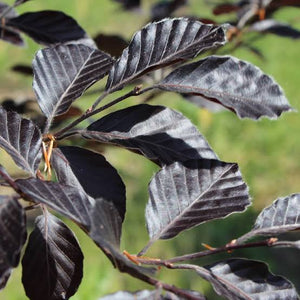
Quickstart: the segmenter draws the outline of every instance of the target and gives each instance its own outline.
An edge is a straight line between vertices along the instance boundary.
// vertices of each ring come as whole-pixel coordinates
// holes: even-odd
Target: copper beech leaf
[[[211,282],[216,293],[228,299],[253,299],[257,300],[274,299],[280,299],[299,300],[296,289],[288,280],[283,277],[274,275],[268,270],[268,266],[262,262],[251,260],[236,258],[235,258],[219,262],[204,268],[208,271],[205,275],[205,272],[201,273],[205,279]]]
[[[38,102],[44,114],[51,120],[56,116],[67,112],[72,103],[83,94],[85,90],[97,81],[104,77],[111,68],[113,60],[109,55],[99,50],[80,44],[71,44],[69,45],[59,45],[52,48],[48,48],[38,51],[33,61],[34,80],[33,85],[34,90],[37,96]]]
[[[201,158],[216,159],[217,157],[197,128],[185,117],[180,113],[168,108],[161,106],[152,106],[145,104],[141,104],[114,112],[104,117],[93,123],[85,130],[78,131],[82,136],[89,139],[93,139],[101,142],[114,144],[128,149],[143,155],[149,159],[160,165],[170,164],[176,161],[184,162],[191,159],[197,159]]]
[[[17,165],[24,170],[30,173],[34,176],[38,168],[41,158],[42,153],[41,152],[42,136],[40,131],[38,127],[30,120],[23,118],[18,114],[14,112],[7,111],[0,106],[0,145],[12,158]]]
[[[76,41],[82,39],[86,37],[86,33],[78,24],[74,19],[60,11],[45,10],[45,11],[32,12],[28,12],[21,15],[7,20],[7,25],[13,28],[21,31],[25,33],[37,42],[46,45],[52,45],[72,41]]]
[[[132,39],[129,45],[123,52],[121,56],[115,63],[109,74],[106,89],[109,93],[121,89],[126,84],[138,77],[156,68],[160,68],[173,63],[193,58],[201,52],[224,44],[226,40],[224,27],[204,24],[198,21],[184,18],[166,19],[149,24],[135,34]]]
[[[241,118],[246,118],[258,119],[263,116],[271,118],[276,118],[286,111],[292,110],[280,86],[269,76],[265,74],[258,68],[250,63],[238,59],[230,56],[210,56],[195,63],[188,64],[178,68],[172,72],[156,86],[163,90],[189,94],[200,95],[208,100],[216,102],[233,111]]]
[[[11,196],[0,195],[0,289],[4,288],[11,273],[12,269],[18,265],[20,257],[21,250],[26,240],[27,233],[26,230],[26,219],[25,212],[23,208],[16,199]]]
[[[300,193],[285,197],[279,198],[273,202],[270,206],[266,207],[259,215],[256,220],[253,228],[250,232],[239,238],[237,241],[239,243],[256,236],[271,236],[269,235],[275,236],[286,232],[298,230],[300,229],[300,213],[299,209],[300,205]],[[295,246],[300,247],[296,242]]]
[[[59,219],[49,213],[36,218],[34,231],[30,234],[29,240],[22,262],[23,271],[22,276],[23,285],[27,296],[32,300],[54,300],[69,299],[77,290],[83,275],[83,255],[77,240],[73,232]]]
[[[152,179],[149,185],[149,200],[146,207],[146,217],[147,227],[150,238],[148,245],[142,250],[141,255],[154,242],[158,239],[168,239],[174,237],[183,231],[210,220],[223,218],[232,213],[244,211],[246,207],[250,204],[248,189],[242,178],[237,164],[231,163],[227,163],[216,160],[209,160],[204,159],[190,161],[183,165],[177,162],[162,168]]]
[[[126,195],[125,186],[121,178],[116,170],[101,154],[85,149],[78,147],[61,147],[54,149],[52,157],[52,165],[57,175],[59,183],[75,187],[80,188],[88,195],[94,199],[93,202],[100,198],[113,203],[119,213],[122,220],[124,219],[126,208]]]

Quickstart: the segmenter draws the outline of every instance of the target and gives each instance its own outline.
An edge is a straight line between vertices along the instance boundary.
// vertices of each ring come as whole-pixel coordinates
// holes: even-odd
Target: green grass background
[[[165,105],[177,109],[190,118],[199,129],[222,160],[227,161],[238,162],[245,180],[249,186],[253,202],[252,206],[246,213],[233,215],[224,220],[213,221],[183,233],[169,241],[158,241],[149,251],[149,256],[167,258],[177,255],[203,250],[201,243],[207,243],[213,246],[220,246],[237,237],[250,229],[259,211],[278,197],[299,192],[300,172],[300,121],[299,114],[295,112],[283,114],[277,121],[265,119],[256,122],[249,120],[240,120],[230,112],[212,114],[184,101],[176,94],[166,92],[152,103]],[[129,39],[135,31],[139,30],[147,20],[151,1],[144,1],[142,13],[127,13],[120,10],[117,4],[109,0],[72,0],[57,0],[47,1],[35,0],[27,3],[18,9],[18,13],[48,9],[61,10],[75,18],[82,27],[92,36],[100,32],[119,34]],[[146,159],[121,149],[109,147],[105,151],[106,158],[117,168],[127,187],[127,214],[123,229],[122,244],[121,248],[136,254],[147,242],[147,232],[145,228],[144,210],[147,199],[147,184],[158,168]],[[268,74],[272,75],[284,90],[292,106],[299,111],[300,89],[300,41],[268,35],[254,44],[266,55],[266,61],[262,61],[246,50],[240,49],[234,55],[255,64]],[[109,261],[87,236],[70,222],[66,222],[76,233],[85,255],[83,280],[76,295],[71,298],[77,300],[91,300],[122,289],[135,290],[149,287],[145,284],[113,269]],[[26,37],[27,47],[19,48],[3,42],[0,43],[0,100],[9,97],[20,100],[34,96],[31,88],[32,80],[9,70],[16,63],[31,63],[35,52],[41,47]],[[226,257],[243,256],[267,261],[274,273],[288,276],[300,290],[299,267],[299,252],[294,249],[252,249],[199,260],[195,262],[204,265]],[[218,299],[208,284],[191,272],[179,271],[161,270],[158,276],[161,280],[186,288],[200,291],[208,295],[208,299]],[[0,300],[17,300],[26,299],[21,283],[21,267],[14,270],[5,290],[0,292]],[[179,14],[191,14],[203,17],[210,17],[210,7],[197,0],[190,0],[190,7],[180,10]],[[288,8],[276,14],[275,18],[291,23],[300,30],[299,18],[300,9]],[[12,171],[16,171],[6,154],[1,150],[1,162]],[[78,99],[78,105],[86,108],[97,96]],[[137,103],[141,99],[135,98],[119,105],[118,108]]]

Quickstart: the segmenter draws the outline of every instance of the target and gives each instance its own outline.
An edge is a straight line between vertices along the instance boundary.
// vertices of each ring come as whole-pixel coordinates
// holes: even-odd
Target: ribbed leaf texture
[[[126,108],[112,113],[91,124],[86,130],[80,131],[83,137],[99,141],[118,145],[143,155],[149,159],[160,165],[170,164],[176,161],[184,162],[191,159],[207,158],[208,159],[217,159],[216,155],[212,150],[204,138],[190,121],[181,114],[171,109],[161,106],[152,106],[144,104]]]
[[[45,204],[56,211],[72,219],[72,220],[88,229],[89,229],[91,221],[90,220],[90,211],[92,204],[90,200],[87,195],[83,193],[81,189],[76,187],[64,185],[56,182],[44,181],[37,178],[30,178],[26,179],[20,179],[16,181],[19,188],[23,193],[35,203],[40,203]]]
[[[236,163],[226,163],[216,160],[199,160],[197,161],[191,161],[185,166],[177,162],[163,168],[154,176],[149,185],[149,200],[146,207],[146,217],[147,227],[150,238],[149,244],[146,249],[157,239],[168,239],[174,237],[182,231],[207,221],[225,217],[234,212],[243,211],[250,203],[247,186],[242,179],[241,174]]]
[[[48,46],[60,43],[63,43],[71,41],[76,41],[82,39],[86,37],[86,33],[78,24],[74,19],[60,11],[55,11],[48,10],[44,11],[32,12],[25,13],[17,17],[8,19],[7,21],[7,25],[17,29],[25,33],[37,42]]]
[[[100,198],[113,203],[117,210],[118,210],[122,220],[124,219],[126,208],[126,197],[125,186],[121,178],[115,168],[112,167],[101,154],[77,147],[61,147],[54,150],[52,156],[52,165],[54,168],[60,183],[66,185],[70,185],[78,188],[82,187],[83,191],[96,200]]]
[[[192,94],[197,94],[202,96],[209,100],[217,102],[236,113],[241,118],[247,117],[253,119],[257,119],[263,116],[271,118],[277,118],[282,112],[292,110],[280,86],[270,77],[264,74],[260,69],[249,63],[230,56],[210,56],[197,62],[180,67],[167,76],[164,80],[157,85],[158,88],[169,91]]]
[[[56,116],[67,112],[73,101],[82,95],[84,91],[94,83],[104,77],[111,68],[113,60],[109,55],[81,44],[71,44],[69,45],[60,45],[53,48],[49,48],[38,51],[33,62],[34,78],[33,87],[38,99],[38,102],[44,114],[51,119]]]
[[[176,62],[193,58],[201,52],[224,44],[226,40],[224,28],[220,26],[208,25],[202,23],[198,21],[181,18],[179,19],[165,19],[161,21],[149,24],[140,31],[135,34],[128,47],[124,50],[122,55],[116,62],[110,72],[106,86],[106,90],[110,92],[121,89],[127,83],[147,72]]]
[[[253,228],[250,232],[241,237],[237,240],[239,243],[257,235],[270,235],[275,236],[279,234],[300,229],[300,213],[299,209],[300,205],[300,194],[292,194],[292,195],[275,200],[272,205],[266,208],[261,212],[257,218]]]
[[[12,158],[19,167],[35,176],[37,170],[41,159],[41,149],[42,137],[40,131],[36,125],[31,121],[23,118],[18,114],[14,112],[8,112],[0,106],[0,145],[5,151],[9,153]]]
[[[11,273],[12,268],[16,267],[19,263],[20,255],[21,250],[26,240],[27,233],[26,230],[26,218],[24,210],[17,200],[10,196],[0,195],[0,289],[4,288]]]
[[[215,264],[205,267],[209,271],[209,275],[205,278],[210,281],[218,294],[229,299],[253,299],[257,300],[276,299],[282,299],[297,300],[299,299],[296,291],[293,285],[283,277],[274,275],[269,271],[267,266],[265,263],[251,260],[241,259],[230,259],[228,260],[219,262]]]
[[[300,31],[295,28],[293,28],[287,24],[282,23],[275,20],[269,19],[270,20],[265,20],[257,22],[253,24],[249,27],[249,30],[253,31],[276,34],[280,36],[298,39],[300,38]]]
[[[159,289],[155,290],[141,290],[133,293],[126,291],[120,291],[100,298],[97,300],[150,300],[181,300],[185,299],[174,294],[169,292],[164,295],[162,295]],[[188,295],[188,293],[189,293],[195,297],[197,296],[197,299],[206,299],[205,297],[196,292],[192,291],[186,291]]]
[[[77,240],[73,233],[64,223],[54,216],[47,212],[46,216],[40,216],[36,218],[35,228],[31,234],[29,240],[22,262],[23,269],[22,280],[26,294],[30,300],[54,300],[69,299],[77,290],[83,275],[83,255]]]

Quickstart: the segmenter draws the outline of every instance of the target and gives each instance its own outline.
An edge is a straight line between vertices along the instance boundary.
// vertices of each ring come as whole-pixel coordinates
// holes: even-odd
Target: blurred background
[[[182,233],[173,240],[156,242],[146,255],[153,257],[167,258],[203,250],[202,242],[215,247],[223,245],[250,230],[260,210],[278,198],[300,191],[300,117],[296,111],[284,114],[277,120],[263,119],[257,122],[249,120],[241,120],[229,110],[213,113],[184,100],[179,95],[171,93],[162,93],[150,103],[168,106],[180,111],[197,126],[221,160],[239,163],[244,179],[250,188],[253,203],[246,213],[233,215],[223,220],[213,221]],[[107,0],[63,1],[59,0],[45,1],[35,0],[26,3],[17,9],[18,13],[43,10],[60,10],[73,17],[86,31],[92,37],[102,34],[111,34],[120,36],[126,40],[130,40],[131,36],[151,19],[150,14],[151,6],[159,1],[142,1],[140,7],[126,11],[118,1]],[[144,210],[148,197],[147,186],[158,167],[144,158],[122,149],[99,146],[98,151],[104,152],[107,159],[118,171],[127,187],[127,215],[124,223],[121,248],[131,253],[138,253],[147,242],[148,237],[145,225]],[[254,34],[249,34],[248,38],[255,40],[251,44],[257,51],[244,47],[235,47],[231,44],[217,52],[230,54],[259,66],[264,72],[273,77],[281,86],[294,109],[300,111],[300,40],[281,37],[271,34],[263,34],[261,39],[256,39]],[[68,225],[75,231],[85,255],[83,280],[76,295],[71,298],[77,300],[93,300],[110,293],[125,289],[132,291],[150,287],[114,269],[108,260],[89,238],[73,224],[67,221]],[[35,99],[32,89],[32,78],[13,71],[12,67],[18,64],[31,65],[35,52],[42,47],[25,36],[26,46],[22,48],[0,41],[0,62],[1,66],[0,95],[0,102],[11,99],[21,103],[27,99]],[[256,248],[201,259],[195,262],[204,265],[229,257],[245,257],[267,261],[273,273],[288,277],[300,292],[300,269],[299,250],[291,249],[268,249]],[[211,290],[210,285],[191,272],[181,271],[161,270],[159,274],[160,279],[183,288],[197,290],[204,293],[210,299],[221,299]],[[235,18],[235,13],[217,17],[213,16],[211,3],[198,0],[188,0],[187,4],[177,9],[172,15],[177,16],[190,16],[213,19],[221,23]],[[21,269],[19,266],[13,273],[5,289],[0,292],[0,300],[17,300],[26,299],[21,282]],[[300,8],[287,7],[275,13],[272,18],[291,24],[300,31]],[[85,110],[97,98],[98,94],[81,97],[75,104]],[[12,172],[19,174],[9,157],[1,150],[1,162]],[[143,101],[144,95],[119,104],[117,109]],[[101,89],[105,83],[105,79],[92,88]],[[6,1],[9,5],[15,1]],[[295,233],[291,238],[297,238]]]

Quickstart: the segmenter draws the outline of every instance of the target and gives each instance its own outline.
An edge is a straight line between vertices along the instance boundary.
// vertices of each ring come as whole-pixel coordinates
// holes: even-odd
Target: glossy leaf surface
[[[0,289],[4,288],[10,275],[12,268],[16,267],[19,263],[20,255],[21,250],[26,240],[27,233],[26,230],[26,219],[25,212],[23,208],[18,202],[17,200],[10,196],[6,196],[0,195]]]
[[[80,188],[64,185],[56,182],[44,181],[37,178],[30,178],[26,179],[20,179],[16,181],[17,184],[20,190],[35,203],[40,203],[45,204],[56,211],[73,220],[77,223],[83,226],[88,229],[90,226],[90,211],[92,204],[90,200],[87,195],[80,190]]]
[[[210,281],[218,294],[229,299],[254,299],[258,300],[273,299],[282,299],[297,300],[299,299],[296,291],[293,285],[283,277],[274,275],[269,271],[267,266],[265,263],[251,260],[241,259],[230,259],[205,267],[210,273],[206,279]]]
[[[270,235],[275,236],[285,232],[299,230],[300,228],[300,213],[299,209],[300,205],[300,194],[292,194],[292,195],[275,200],[273,204],[263,210],[259,215],[256,220],[253,228],[250,232],[238,239],[238,242],[241,242],[255,236],[260,235]]]
[[[14,112],[8,112],[1,107],[0,108],[0,145],[5,151],[9,153],[12,158],[19,167],[35,176],[41,157],[41,149],[42,137],[40,131],[36,125],[31,121],[21,117],[20,115]]]
[[[45,11],[31,12],[25,13],[17,17],[9,19],[6,24],[21,31],[25,33],[37,42],[46,45],[50,45],[72,41],[75,41],[86,37],[86,33],[78,24],[74,19],[60,11],[55,11],[47,10]]]
[[[69,45],[60,45],[53,48],[49,48],[41,50],[37,53],[33,62],[34,78],[33,87],[38,99],[38,102],[44,114],[51,119],[55,116],[65,113],[69,108],[74,100],[80,97],[84,91],[94,83],[104,77],[112,66],[112,60],[110,56],[98,50],[79,44],[71,44]]]
[[[54,168],[61,184],[70,185],[77,188],[82,187],[85,192],[96,200],[100,198],[113,203],[117,209],[123,221],[126,209],[126,197],[125,186],[121,178],[115,168],[112,167],[101,154],[77,147],[59,147],[61,148],[54,149],[52,157],[52,165]]]
[[[225,217],[231,213],[243,211],[250,203],[247,185],[243,181],[239,170],[237,164],[226,163],[216,160],[195,160],[189,162],[184,166],[177,162],[163,168],[154,176],[149,185],[149,200],[146,207],[146,219],[148,232],[151,239],[150,244],[159,239],[168,239],[174,237],[182,231],[207,221]]]
[[[144,104],[126,108],[112,113],[91,124],[87,129],[80,132],[85,138],[93,139],[102,142],[115,144],[141,154],[160,165],[170,164],[175,161],[179,161],[184,162],[190,159],[196,159],[203,158],[214,159],[217,157],[204,138],[190,121],[181,114],[168,108],[161,106],[152,106]]]
[[[215,101],[227,108],[234,111],[241,118],[245,117],[255,119],[265,116],[272,118],[277,118],[282,112],[292,110],[280,86],[269,76],[264,74],[260,69],[249,63],[230,56],[218,57],[220,56],[210,56],[197,62],[180,67],[167,76],[164,80],[157,85],[158,88],[169,91],[201,95],[208,100]]]
[[[201,52],[224,44],[226,39],[224,28],[219,26],[206,25],[194,20],[183,19],[165,19],[161,21],[149,24],[140,31],[135,34],[132,40],[121,56],[116,62],[110,72],[106,86],[106,90],[110,92],[121,89],[127,83],[147,72],[156,68],[160,68],[173,63],[193,58]]]
[[[41,300],[39,299],[52,300],[69,299],[77,290],[83,275],[83,255],[77,240],[72,231],[60,220],[48,212],[45,216],[40,216],[36,218],[35,227],[30,236],[29,240],[22,262],[23,269],[22,280],[26,294],[31,300]]]

